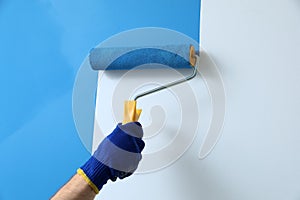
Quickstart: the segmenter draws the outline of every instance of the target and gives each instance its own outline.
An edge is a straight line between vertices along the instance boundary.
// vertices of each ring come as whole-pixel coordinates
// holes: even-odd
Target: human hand
[[[142,125],[138,122],[131,122],[123,125],[118,124],[114,131],[109,135],[102,141],[93,155],[77,172],[84,177],[84,178],[94,190],[97,194],[104,184],[106,184],[109,179],[115,182],[117,178],[122,179],[131,175],[137,168],[140,161],[142,157],[141,153],[145,145],[142,139],[143,135]]]

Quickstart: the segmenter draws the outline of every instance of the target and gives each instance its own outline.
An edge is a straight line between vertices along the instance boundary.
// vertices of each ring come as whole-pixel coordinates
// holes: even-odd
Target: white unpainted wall
[[[300,199],[300,144],[300,108],[299,104],[300,100],[300,0],[294,0],[281,1],[277,0],[230,0],[226,1],[218,0],[202,0],[202,16],[201,45],[216,63],[223,79],[226,92],[226,115],[222,135],[217,145],[210,155],[203,160],[198,159],[199,148],[201,144],[201,136],[197,137],[192,145],[182,157],[170,166],[152,173],[134,175],[130,178],[105,185],[96,199],[163,200],[167,199],[178,200],[186,199],[193,200],[203,199],[208,200],[283,200],[293,200]],[[177,106],[176,101],[171,101],[163,95],[156,95],[158,101]],[[210,113],[204,108],[210,104],[202,94],[204,99],[199,103],[199,107],[204,109],[202,114]],[[192,83],[194,87],[204,88],[199,80]],[[93,140],[97,140],[96,135]],[[97,142],[93,142],[95,147]]]

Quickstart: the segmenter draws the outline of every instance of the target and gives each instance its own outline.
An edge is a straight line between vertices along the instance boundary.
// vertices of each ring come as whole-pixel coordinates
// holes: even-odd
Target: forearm
[[[71,178],[69,182],[64,185],[51,199],[52,200],[92,200],[95,198],[96,194],[92,188],[89,185],[83,178],[83,177],[78,174],[76,174]]]

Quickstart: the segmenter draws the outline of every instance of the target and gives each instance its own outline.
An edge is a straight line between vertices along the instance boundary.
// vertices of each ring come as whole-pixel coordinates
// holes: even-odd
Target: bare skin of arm
[[[68,183],[67,183],[50,199],[53,200],[92,200],[95,198],[96,194],[94,191],[88,184],[80,175],[76,174],[70,179]]]

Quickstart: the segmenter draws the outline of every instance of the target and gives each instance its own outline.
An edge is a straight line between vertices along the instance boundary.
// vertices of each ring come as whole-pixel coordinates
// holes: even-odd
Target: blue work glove
[[[140,161],[142,157],[141,152],[144,148],[145,144],[142,139],[143,135],[142,125],[138,122],[131,122],[123,125],[118,124],[114,131],[103,140],[100,144],[97,149],[91,157],[82,167],[77,170],[77,173],[81,175],[88,183],[93,189],[97,194],[99,191],[108,180],[116,181],[117,177],[118,178],[122,179],[131,175],[137,168]]]

